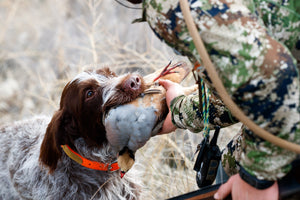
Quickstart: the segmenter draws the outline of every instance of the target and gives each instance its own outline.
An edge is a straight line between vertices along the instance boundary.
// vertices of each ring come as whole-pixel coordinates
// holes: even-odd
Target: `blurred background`
[[[135,19],[141,17],[142,11],[138,9],[129,9],[112,0],[0,0],[0,125],[31,117],[37,115],[52,115],[58,108],[60,97],[64,85],[78,73],[86,69],[108,66],[119,74],[131,71],[137,71],[145,75],[165,66],[171,59],[175,62],[181,60],[188,62],[187,58],[176,55],[166,44],[159,41],[146,23],[130,23]],[[152,138],[136,155],[137,162],[134,169],[129,173],[138,173],[137,178],[143,182],[146,199],[163,199],[196,190],[197,186],[193,169],[194,162],[193,157],[197,144],[201,142],[202,133],[196,134],[182,130],[178,130],[174,133]],[[240,124],[221,130],[218,142],[222,148],[238,130]],[[190,75],[182,85],[189,85],[194,83]],[[120,0],[127,5],[134,6]]]

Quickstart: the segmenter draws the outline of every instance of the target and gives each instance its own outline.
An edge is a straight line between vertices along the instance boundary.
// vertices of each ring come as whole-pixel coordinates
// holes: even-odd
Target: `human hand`
[[[169,109],[169,112],[164,122],[161,131],[157,134],[164,134],[169,133],[175,130],[176,128],[174,124],[172,122],[171,117],[170,106],[170,102],[176,97],[184,94],[183,87],[178,84],[168,80],[159,80],[159,84],[163,86],[166,90],[166,102]]]
[[[277,200],[279,197],[279,191],[277,181],[270,187],[264,190],[260,190],[255,188],[251,186],[240,178],[239,174],[238,174],[231,176],[229,180],[219,188],[217,192],[214,196],[215,199],[223,199],[231,193],[232,199],[233,200],[267,200],[265,199],[272,200]]]

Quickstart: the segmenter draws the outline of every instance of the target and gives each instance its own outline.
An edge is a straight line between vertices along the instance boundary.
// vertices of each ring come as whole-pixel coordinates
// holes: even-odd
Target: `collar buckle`
[[[107,168],[107,172],[112,172],[117,170],[120,169],[113,165],[117,165],[117,159],[115,160],[109,164],[108,164]]]

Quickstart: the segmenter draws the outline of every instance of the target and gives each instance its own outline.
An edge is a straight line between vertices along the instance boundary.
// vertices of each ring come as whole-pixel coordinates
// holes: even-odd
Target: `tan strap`
[[[280,147],[300,154],[300,145],[284,140],[278,137],[273,135],[267,131],[257,125],[245,115],[242,111],[232,100],[228,94],[219,77],[214,67],[204,46],[198,31],[191,15],[189,5],[187,0],[180,0],[180,6],[186,23],[190,34],[193,39],[194,43],[209,77],[217,91],[224,103],[235,117],[245,125],[258,136]]]

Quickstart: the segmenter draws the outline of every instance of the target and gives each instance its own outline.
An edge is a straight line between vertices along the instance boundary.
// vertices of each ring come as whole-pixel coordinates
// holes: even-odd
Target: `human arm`
[[[172,82],[168,80],[159,80],[159,84],[163,86],[166,90],[166,102],[169,109],[170,111],[170,102],[175,98],[178,96],[182,95],[185,93],[182,91],[182,87],[179,84]],[[176,128],[176,126],[172,123],[171,118],[171,112],[169,112],[164,122],[161,131],[157,134],[164,134],[169,133],[175,130]]]
[[[209,54],[228,92],[246,115],[261,127],[278,136],[299,144],[300,133],[299,122],[299,81],[294,60],[287,48],[273,38],[262,23],[256,13],[254,5],[244,5],[240,2],[213,1],[194,1],[190,4],[192,15]],[[177,1],[167,2],[157,0],[155,4],[144,1],[148,22],[157,35],[168,44],[184,55],[188,56],[192,62],[201,61],[187,30]],[[284,176],[289,170],[289,164],[295,158],[295,154],[277,147],[263,140],[245,128],[244,133],[243,153],[241,161],[241,165],[254,176],[260,179],[275,180]],[[204,70],[197,73],[205,79],[207,84],[211,83]],[[184,102],[177,105],[186,105]]]
[[[293,142],[300,143],[299,94],[299,80],[293,58],[288,49],[276,40],[281,38],[276,37],[262,24],[254,5],[248,5],[238,4],[246,1],[191,1],[192,14],[208,52],[228,92],[232,98],[255,123],[277,136]],[[245,127],[242,148],[243,152],[240,164],[256,178],[270,180],[276,180],[281,178],[289,171],[291,162],[295,157],[295,153],[279,148],[259,138]],[[201,61],[187,30],[179,7],[176,1],[164,1],[155,0],[150,3],[146,0],[144,6],[149,24],[158,37],[184,55],[188,56],[192,62]],[[204,71],[198,73],[209,83],[210,82]],[[299,30],[299,25],[295,24],[289,27],[294,27]],[[285,23],[290,21],[284,19]]]
[[[168,133],[175,130],[177,126],[177,128],[188,129],[193,132],[199,132],[204,128],[203,119],[203,115],[199,109],[199,98],[198,94],[192,94],[185,97],[182,87],[178,84],[170,81],[164,80],[160,80],[159,82],[166,90],[166,100],[170,111],[167,116],[160,134]],[[224,105],[221,100],[217,98],[212,95],[210,99],[210,105],[211,115],[209,119],[210,125],[212,130],[216,124],[221,127],[225,127],[233,124],[237,122],[235,119]]]

